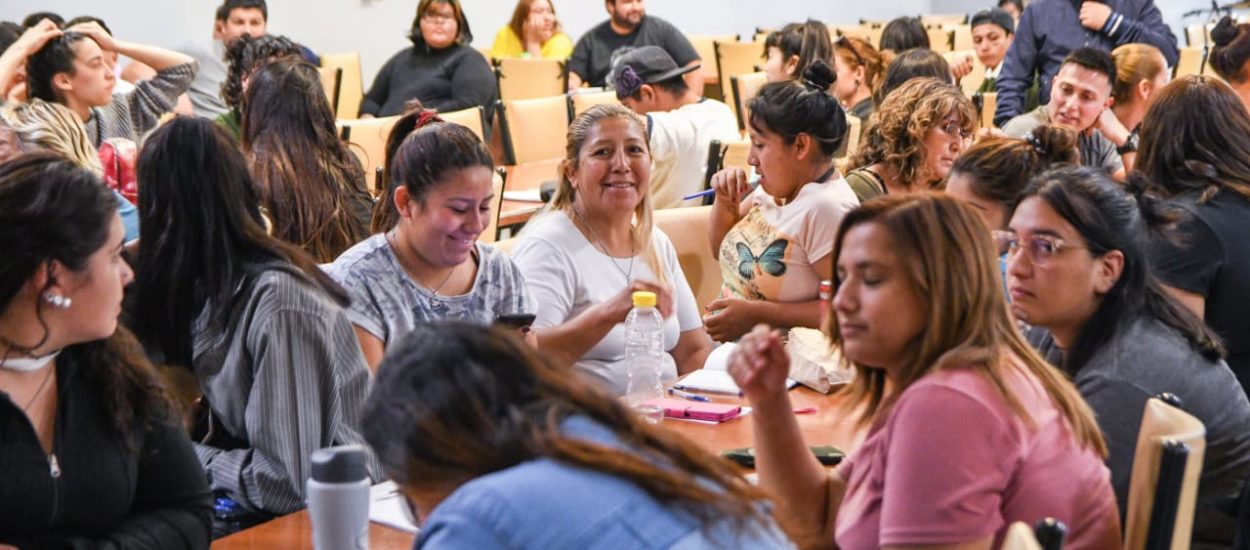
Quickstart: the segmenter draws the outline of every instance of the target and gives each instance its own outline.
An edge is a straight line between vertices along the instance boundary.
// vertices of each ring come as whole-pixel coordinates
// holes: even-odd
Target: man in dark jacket
[[[1153,0],[1107,0],[1103,2],[1088,0],[1035,0],[1026,7],[1017,27],[1017,31],[996,82],[998,98],[994,122],[1000,126],[1025,111],[1025,96],[1035,77],[1040,79],[1041,103],[1048,103],[1052,78],[1069,52],[1082,47],[1094,47],[1108,52],[1118,45],[1129,43],[1145,43],[1158,47],[1171,67],[1176,64],[1179,55],[1175,36],[1164,22]]]

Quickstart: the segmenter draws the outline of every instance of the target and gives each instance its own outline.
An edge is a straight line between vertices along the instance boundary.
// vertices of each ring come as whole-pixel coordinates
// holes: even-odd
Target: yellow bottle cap
[[[634,307],[655,307],[657,300],[656,294],[654,292],[646,291],[637,291],[632,294],[632,302]]]

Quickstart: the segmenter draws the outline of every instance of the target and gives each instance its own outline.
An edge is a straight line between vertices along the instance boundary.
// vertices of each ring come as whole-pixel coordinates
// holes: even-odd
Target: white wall
[[[752,33],[756,27],[774,27],[811,16],[829,23],[852,23],[861,18],[886,19],[905,14],[971,12],[996,2],[992,0],[650,0],[647,12],[665,18],[689,34]],[[404,37],[411,24],[417,0],[269,0],[271,32],[287,35],[320,52],[360,51],[366,84],[388,57],[408,44]],[[0,2],[0,20],[19,20],[35,9],[53,11],[69,18],[84,13],[102,16],[119,37],[173,47],[191,40],[209,40],[214,10],[219,0],[195,0],[191,2],[152,0],[120,0],[109,3],[105,10],[97,0],[42,0],[36,3],[7,0]],[[475,45],[488,46],[498,28],[509,19],[516,0],[462,0],[476,38]],[[575,38],[607,17],[601,0],[554,0],[565,30]],[[1183,43],[1179,13],[1200,5],[1202,0],[1155,0]]]

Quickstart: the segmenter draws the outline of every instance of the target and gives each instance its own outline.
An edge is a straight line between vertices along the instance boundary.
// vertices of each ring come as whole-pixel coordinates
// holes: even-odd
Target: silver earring
[[[50,291],[45,293],[43,297],[46,302],[59,309],[67,309],[71,307],[72,303],[72,299]]]

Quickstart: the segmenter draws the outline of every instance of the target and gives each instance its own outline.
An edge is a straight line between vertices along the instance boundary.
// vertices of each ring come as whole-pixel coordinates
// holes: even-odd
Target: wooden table
[[[858,446],[862,439],[862,432],[854,427],[854,418],[843,414],[840,405],[845,398],[838,396],[826,396],[803,387],[791,391],[790,397],[795,408],[815,407],[818,412],[797,415],[803,435],[810,445],[834,445],[848,452]],[[312,550],[311,523],[306,509],[217,540],[213,545],[214,550],[232,550],[282,548],[292,550]],[[666,419],[662,425],[685,436],[708,451],[717,454],[726,449],[751,446],[753,439],[752,427],[753,415],[748,415],[734,420],[714,425]],[[371,549],[410,549],[415,536],[402,531],[370,522],[369,531],[369,544]],[[711,396],[715,402],[745,403],[735,397]]]
[[[531,190],[539,188],[542,183],[548,181],[558,181],[558,168],[561,158],[552,160],[505,167],[505,191]],[[500,210],[499,228],[523,224],[542,208],[544,204],[533,202],[503,200]]]

